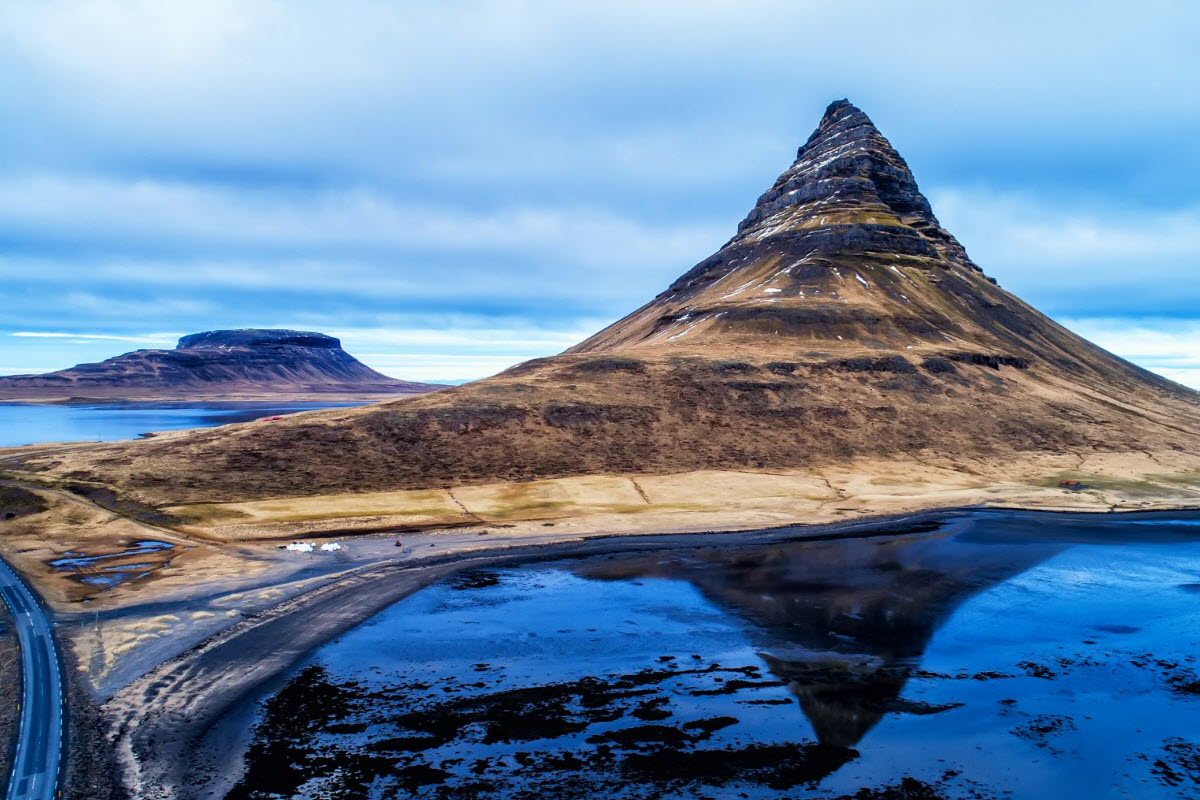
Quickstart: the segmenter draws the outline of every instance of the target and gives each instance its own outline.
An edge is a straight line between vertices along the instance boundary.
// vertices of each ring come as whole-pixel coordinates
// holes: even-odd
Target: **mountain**
[[[938,524],[910,527],[903,536],[783,543],[774,546],[730,551],[714,548],[665,555],[661,552],[585,562],[576,568],[589,579],[632,580],[655,578],[689,582],[709,603],[756,627],[755,647],[773,675],[786,684],[821,744],[852,748],[889,713],[936,709],[902,697],[909,677],[919,666],[933,637],[964,602],[1063,552],[1063,542],[1013,534],[1014,523],[995,518],[972,520],[968,529],[982,540],[992,537],[988,546],[965,544]]]
[[[17,400],[74,399],[122,399],[183,400],[304,395],[383,395],[424,393],[441,387],[392,379],[367,367],[341,348],[340,340],[320,333],[272,329],[215,330],[183,336],[174,350],[138,350],[106,360],[46,374],[0,377],[0,399]]]
[[[497,376],[427,396],[354,409],[303,415],[269,426],[231,426],[173,438],[99,448],[38,464],[176,502],[440,487],[585,475],[693,473],[704,470],[805,470],[891,458],[990,475],[1047,456],[1142,453],[1164,458],[1200,447],[1200,395],[1130,364],[1073,334],[996,285],[937,220],[903,159],[860,110],[844,100],[832,104],[792,164],[757,202],[730,241],[646,305],[563,354],[520,364]]]

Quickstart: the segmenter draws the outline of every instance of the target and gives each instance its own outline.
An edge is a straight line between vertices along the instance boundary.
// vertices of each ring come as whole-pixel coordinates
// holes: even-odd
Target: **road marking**
[[[8,565],[0,561],[0,595],[13,612],[23,670],[23,691],[18,706],[21,717],[16,752],[6,794],[7,800],[52,800],[56,795],[63,731],[62,681],[52,627],[31,592]]]

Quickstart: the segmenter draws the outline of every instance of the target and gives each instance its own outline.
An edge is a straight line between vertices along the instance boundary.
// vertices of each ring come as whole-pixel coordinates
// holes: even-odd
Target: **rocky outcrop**
[[[170,399],[174,400],[205,399],[215,396],[324,395],[389,395],[427,392],[440,387],[397,380],[374,371],[343,350],[338,339],[320,333],[269,329],[213,330],[182,337],[174,350],[139,350],[99,362],[41,375],[0,377],[0,399]]]
[[[925,197],[921,193],[906,163],[863,112],[844,99],[829,105],[817,129],[799,150],[795,162],[760,199],[738,227],[738,234],[732,242],[755,241],[781,235],[792,235],[811,228],[803,223],[826,217],[813,228],[819,235],[803,234],[808,242],[828,253],[872,243],[885,243],[889,250],[923,256],[935,253],[964,267],[981,272],[954,237],[940,225]]]
[[[298,347],[316,350],[341,350],[340,340],[322,333],[275,329],[237,329],[209,331],[184,336],[179,339],[176,350],[218,349],[223,350],[241,348],[265,350],[271,348]]]

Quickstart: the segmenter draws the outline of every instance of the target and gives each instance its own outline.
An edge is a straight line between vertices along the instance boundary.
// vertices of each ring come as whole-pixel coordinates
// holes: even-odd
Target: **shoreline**
[[[184,407],[195,406],[251,404],[256,405],[267,403],[292,404],[340,403],[370,404],[418,396],[437,390],[415,392],[373,393],[360,394],[346,393],[245,394],[217,395],[117,396],[0,397],[0,405],[74,406],[121,405],[167,405]]]
[[[596,535],[534,545],[509,545],[360,567],[336,580],[293,597],[236,624],[150,670],[115,693],[104,706],[128,788],[139,798],[183,798],[212,796],[212,788],[228,789],[238,772],[243,748],[230,748],[231,737],[241,740],[249,735],[237,711],[245,713],[250,701],[277,688],[295,666],[320,646],[364,622],[395,603],[458,571],[644,551],[674,550],[695,547],[738,547],[787,542],[908,535],[932,530],[926,526],[934,522],[950,524],[959,518],[993,514],[1017,517],[1093,518],[1104,514],[1158,517],[1197,510],[1193,508],[1146,511],[1045,511],[1034,509],[959,507],[813,525],[795,524],[766,529],[693,533]],[[151,760],[138,757],[152,752]]]

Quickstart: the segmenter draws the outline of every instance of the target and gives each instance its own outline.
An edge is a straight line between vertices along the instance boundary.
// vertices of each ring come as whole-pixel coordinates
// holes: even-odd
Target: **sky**
[[[1200,6],[1194,2],[965,2],[567,1],[179,0],[152,2],[6,0],[0,12],[0,374],[49,371],[139,348],[171,346],[183,334],[215,328],[280,327],[329,332],[369,366],[405,379],[456,382],[486,376],[527,358],[558,352],[639,306],[728,240],[755,200],[792,161],[829,102],[846,96],[865,111],[907,160],[940,220],[1001,285],[1097,343],[1182,383],[1200,388],[1200,46]]]

